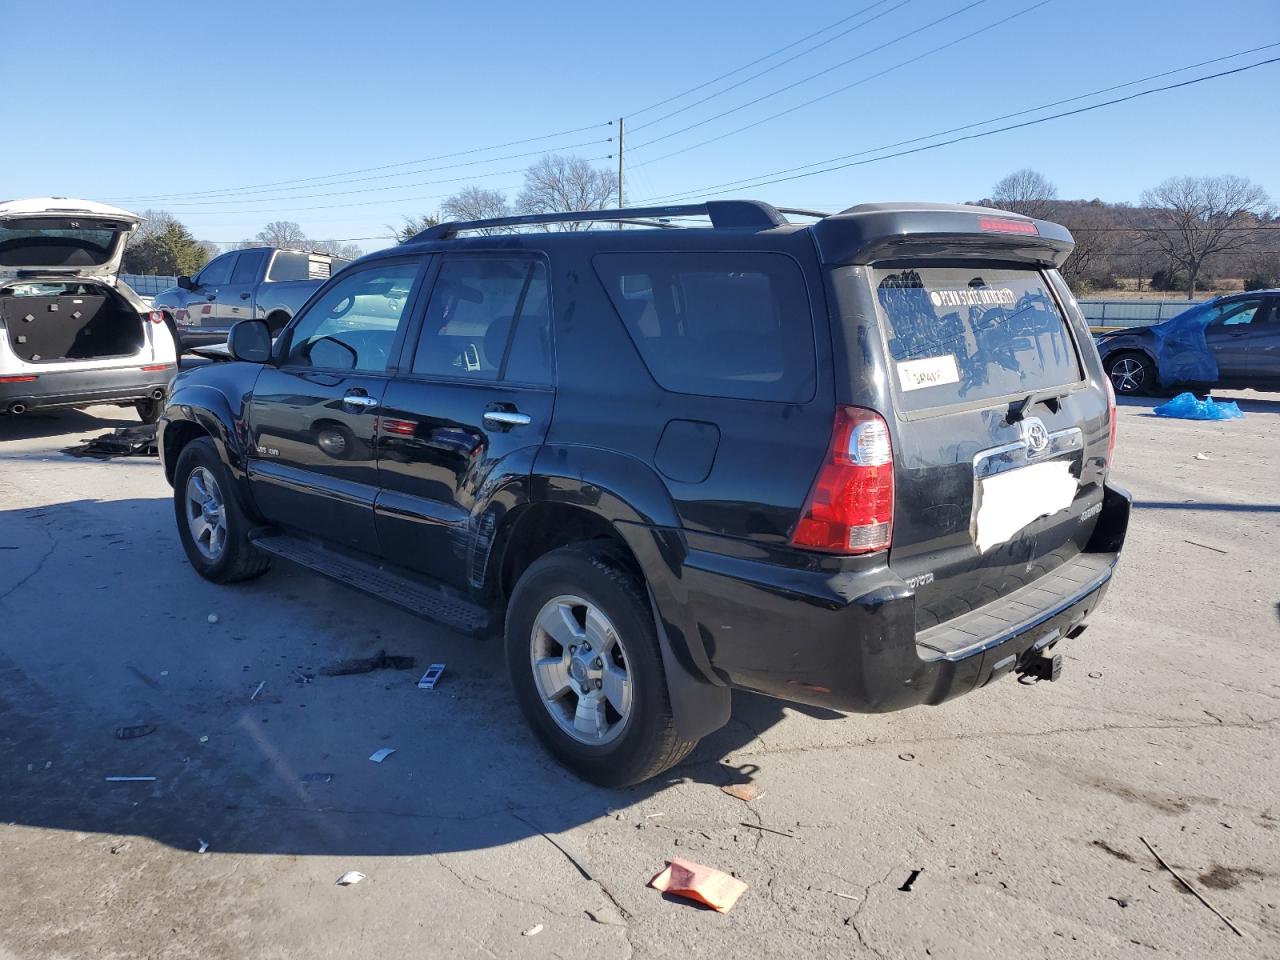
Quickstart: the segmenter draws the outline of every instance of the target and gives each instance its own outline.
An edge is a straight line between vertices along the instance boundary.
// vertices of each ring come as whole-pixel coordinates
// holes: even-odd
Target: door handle
[[[495,427],[506,428],[517,426],[524,426],[530,424],[532,418],[527,414],[514,410],[489,410],[484,413],[483,418],[486,425]]]
[[[250,299],[251,294],[247,291],[245,291],[240,294],[240,300],[246,300]]]
[[[357,410],[368,410],[378,406],[378,400],[372,397],[361,394],[346,394],[342,400],[342,404],[347,407],[353,408]]]
[[[217,296],[216,292],[206,296],[206,300],[211,302],[216,300]]]

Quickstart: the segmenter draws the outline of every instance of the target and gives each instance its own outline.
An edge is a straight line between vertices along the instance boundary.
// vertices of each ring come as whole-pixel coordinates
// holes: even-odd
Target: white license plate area
[[[971,533],[980,553],[1006,542],[1034,521],[1068,509],[1074,500],[1078,489],[1079,479],[1072,473],[1073,461],[1065,459],[1056,459],[1002,472],[976,480],[974,494],[976,507]]]

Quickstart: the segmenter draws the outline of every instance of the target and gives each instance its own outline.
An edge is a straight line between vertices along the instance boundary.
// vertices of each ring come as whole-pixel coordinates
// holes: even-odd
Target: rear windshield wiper
[[[1057,412],[1059,401],[1070,392],[1070,388],[1065,386],[1032,392],[1022,399],[1011,402],[1005,420],[1006,424],[1011,425],[1022,421],[1030,408],[1037,403],[1045,403],[1053,412]]]

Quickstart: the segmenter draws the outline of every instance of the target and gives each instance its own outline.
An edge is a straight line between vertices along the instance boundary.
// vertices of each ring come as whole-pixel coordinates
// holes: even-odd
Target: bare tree
[[[1153,223],[1141,229],[1144,236],[1186,275],[1188,299],[1194,299],[1197,280],[1206,259],[1216,254],[1239,251],[1248,246],[1251,239],[1249,227],[1257,226],[1260,218],[1270,214],[1270,200],[1264,189],[1247,178],[1233,175],[1210,177],[1174,177],[1145,192],[1142,198],[1143,205],[1153,209]]]
[[[296,249],[303,250],[307,249],[309,241],[298,223],[290,221],[273,221],[260,230],[252,241],[243,241],[241,246],[256,246],[263,245],[286,249]]]
[[[467,221],[510,216],[513,212],[507,197],[499,191],[470,186],[447,198],[441,206],[441,212],[444,218],[451,221]],[[510,232],[510,228],[482,228],[474,232],[483,235],[490,235],[496,233]]]
[[[1057,197],[1057,187],[1036,170],[1024,168],[1005,176],[994,187],[991,205],[997,208],[1039,219],[1048,219],[1053,211],[1053,202]]]
[[[398,227],[389,224],[384,227],[393,233],[398,243],[405,243],[424,230],[436,225],[440,222],[438,217],[430,215],[423,215],[418,217],[404,216],[402,225]]]
[[[313,252],[324,254],[347,260],[355,260],[364,255],[363,249],[358,244],[334,240],[307,241],[307,249]]]
[[[617,197],[617,177],[614,172],[593,167],[586,158],[554,154],[545,156],[526,170],[524,177],[524,186],[516,201],[518,212],[529,214],[607,209]],[[557,225],[561,230],[578,230],[590,225],[579,223],[565,223]]]

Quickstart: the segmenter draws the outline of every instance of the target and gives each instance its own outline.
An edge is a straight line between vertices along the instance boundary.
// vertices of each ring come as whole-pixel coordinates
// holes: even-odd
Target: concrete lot
[[[561,771],[532,741],[509,695],[496,641],[471,642],[283,564],[255,583],[222,589],[195,577],[176,540],[169,490],[155,459],[75,460],[59,452],[69,444],[135,418],[111,408],[0,421],[0,873],[0,957],[647,957],[1274,957],[1280,954],[1280,397],[1244,393],[1247,420],[1217,425],[1156,419],[1142,402],[1122,407],[1117,475],[1137,500],[1127,553],[1107,601],[1085,635],[1067,643],[1063,681],[1026,687],[1011,679],[947,706],[886,716],[827,717],[754,696],[736,699],[734,720],[661,781],[628,792],[591,788]],[[727,916],[666,899],[644,884],[674,855],[736,872],[751,888]],[[329,662],[385,650],[449,664],[438,691],[416,690],[416,672],[301,679]],[[1144,837],[1244,932],[1240,938],[1159,866],[1138,838]],[[763,794],[747,804],[717,789],[750,780]],[[156,733],[124,742],[112,736],[117,725],[148,723]],[[154,783],[105,783],[111,775],[154,775]],[[333,883],[347,869],[368,875],[355,887]],[[383,745],[398,751],[380,766],[366,758]]]

